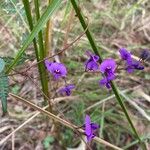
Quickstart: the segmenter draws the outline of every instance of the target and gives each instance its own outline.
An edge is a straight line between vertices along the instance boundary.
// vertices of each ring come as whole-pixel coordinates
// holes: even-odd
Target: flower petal
[[[122,59],[124,60],[128,60],[133,59],[131,57],[131,53],[124,48],[121,48],[119,51]]]
[[[91,127],[91,123],[90,116],[88,115],[86,115],[85,120],[85,133],[87,136],[91,135],[92,131]]]
[[[91,62],[86,62],[85,66],[86,70],[90,70],[94,71],[98,70],[99,66],[98,65],[95,61],[89,61]]]
[[[110,68],[113,72],[116,68],[116,63],[114,59],[106,59],[101,63],[100,67],[100,71],[103,73],[105,73],[108,68]]]
[[[50,62],[47,60],[44,61],[46,67],[49,72],[50,70],[50,65],[51,67],[52,62]]]
[[[64,94],[64,93],[68,96],[72,95],[71,94],[71,90],[75,88],[76,87],[72,84],[68,85],[59,89],[58,92],[62,94]]]
[[[95,130],[97,129],[101,127],[99,125],[95,123],[91,123],[91,127],[94,131]]]

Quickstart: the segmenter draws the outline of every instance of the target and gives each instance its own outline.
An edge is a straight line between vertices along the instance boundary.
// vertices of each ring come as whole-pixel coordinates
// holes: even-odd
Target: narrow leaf
[[[3,59],[1,57],[0,60],[0,74],[2,72],[5,66],[5,63]]]
[[[8,76],[3,73],[0,74],[1,75],[0,80],[0,98],[2,106],[3,114],[3,115],[7,113],[7,98],[9,89]]]
[[[23,44],[22,48],[19,51],[17,55],[12,63],[6,71],[7,75],[11,70],[16,64],[18,60],[29,45],[39,32],[43,27],[48,20],[52,15],[56,9],[58,9],[62,1],[63,0],[53,0],[50,5],[49,5],[44,13],[39,20],[36,25],[33,29],[31,33]]]

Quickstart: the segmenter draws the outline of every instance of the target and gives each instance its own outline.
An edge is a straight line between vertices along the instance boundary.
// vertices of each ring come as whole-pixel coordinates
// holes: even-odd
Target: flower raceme
[[[105,77],[99,81],[100,86],[106,86],[109,90],[111,87],[110,81],[114,80],[116,78],[115,71],[117,67],[117,65],[114,59],[110,58],[111,59],[105,59],[100,65],[98,62],[99,58],[100,57],[94,54],[89,51],[86,51],[86,55],[89,57],[87,61],[84,64],[86,72],[87,71],[96,71],[98,70],[105,75]],[[135,70],[143,70],[144,68],[145,67],[141,65],[141,61],[140,60],[138,61],[132,58],[132,56],[130,52],[124,48],[121,48],[119,51],[120,55],[122,60],[126,62],[125,71],[126,69],[128,73],[132,73]],[[45,60],[45,65],[47,69],[53,76],[55,80],[57,80],[61,78],[66,77],[67,73],[67,70],[64,64],[55,62],[51,62],[47,60]],[[59,93],[64,94],[68,96],[71,94],[71,90],[75,88],[75,86],[73,85],[66,85],[66,86],[61,88],[59,91]],[[141,54],[141,59],[144,59],[142,60],[149,58],[149,52],[145,51]]]
[[[99,56],[96,55],[91,53],[90,51],[86,51],[86,55],[89,57],[87,61],[85,63],[85,70],[88,71],[86,70],[90,71],[94,71],[98,70],[99,66],[98,64]]]
[[[87,138],[87,142],[90,142],[96,135],[95,136],[95,131],[99,128],[101,127],[97,124],[96,123],[92,123],[89,115],[86,115],[85,117],[84,130],[85,134]]]
[[[64,94],[68,96],[72,95],[71,94],[71,90],[75,88],[75,85],[71,84],[67,85],[66,86],[59,89],[58,92],[62,94]]]
[[[100,72],[101,72],[106,75],[105,76],[101,81],[100,79],[100,83],[99,81],[100,85],[104,86],[105,85],[109,90],[111,88],[110,81],[115,79],[115,70],[117,65],[116,64],[115,60],[110,58],[111,59],[106,59],[101,63],[100,68]]]
[[[50,62],[47,60],[45,60],[45,65],[47,69],[53,76],[55,80],[57,80],[62,77],[66,77],[67,71],[67,70],[64,64],[55,62]]]

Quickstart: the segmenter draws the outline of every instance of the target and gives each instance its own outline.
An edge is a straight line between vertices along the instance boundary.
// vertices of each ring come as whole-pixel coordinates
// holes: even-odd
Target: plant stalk
[[[45,50],[47,54],[47,55],[51,56],[52,54],[51,50],[52,52],[51,44],[52,46],[52,21],[49,19],[47,22],[45,32]],[[50,4],[52,0],[48,0],[48,4]]]
[[[48,86],[46,71],[44,65],[43,61],[42,63],[40,63],[38,64],[38,68],[40,76],[41,86],[42,84],[42,90],[45,96],[46,95],[48,97],[49,97]],[[39,34],[39,41],[38,39],[39,46],[39,50],[38,47],[37,42],[35,38],[33,40],[34,47],[37,61],[39,62],[40,60],[44,59],[43,50],[44,52],[43,42],[42,35],[42,31],[40,31]],[[33,25],[33,19],[31,14],[31,10],[29,0],[22,0],[23,2],[26,14],[30,29],[32,31],[34,26]],[[36,9],[36,16],[38,20],[40,16],[39,17],[39,13],[36,6],[35,11]],[[45,104],[47,103],[46,98],[44,95],[44,100]]]
[[[45,106],[46,104],[47,97],[50,98],[48,84],[48,77],[47,79],[48,74],[47,73],[43,62],[42,62],[38,64],[42,65],[41,66],[41,70],[42,72],[40,74],[42,85],[42,89],[44,93],[46,96],[45,98],[44,96],[45,102]],[[42,30],[38,33],[38,37],[39,51],[39,55],[40,61],[42,60],[47,56],[46,51],[44,47],[43,40],[43,35]],[[40,15],[39,6],[40,8],[39,4],[39,0],[34,0],[35,10],[37,23],[40,18]],[[52,107],[50,102],[49,101],[48,99],[49,105],[49,111],[52,112]]]

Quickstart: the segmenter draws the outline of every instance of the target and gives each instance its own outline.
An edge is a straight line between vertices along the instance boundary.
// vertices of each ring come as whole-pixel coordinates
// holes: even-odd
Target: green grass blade
[[[28,0],[22,0],[26,14],[29,25],[31,32],[33,29],[33,21],[31,13],[30,5]],[[38,51],[38,47],[36,43],[37,43],[35,38],[34,37],[33,42],[34,47],[37,60],[38,62],[39,60]]]
[[[122,99],[121,98],[117,88],[113,82],[111,82],[111,86],[113,91],[115,95],[117,100],[118,100],[118,102],[120,105],[128,121],[131,126],[131,127],[134,132],[136,136],[140,143],[141,142],[142,142],[133,124],[127,110],[125,105]]]
[[[139,143],[138,142],[140,141],[136,140],[123,147],[124,150],[126,150],[135,145]],[[142,136],[141,139],[143,141],[150,140],[150,134],[144,136]]]
[[[43,39],[42,30],[41,30],[38,35],[39,40],[38,38],[39,48],[39,52],[40,60],[45,58],[43,57],[46,57],[46,54],[44,48]],[[39,4],[38,0],[34,0],[35,8],[36,18],[37,22],[40,18],[39,5]]]
[[[6,74],[5,75],[3,71],[0,75],[1,75],[0,80],[0,98],[2,106],[3,115],[5,115],[7,112],[7,100],[9,89],[8,77]]]
[[[46,76],[47,78],[47,74],[43,63],[39,63],[38,66],[40,77],[42,88],[42,90],[47,97],[48,95],[48,82]],[[37,61],[41,61],[39,60],[44,59],[44,54],[43,56],[44,50],[43,44],[42,31],[40,31],[38,35],[40,36],[38,36],[39,38],[38,42],[39,44],[39,51],[38,49],[37,42],[35,38],[33,40],[34,47],[37,60]],[[26,14],[30,29],[32,31],[34,26],[33,23],[33,21],[31,11],[29,0],[22,0],[23,2]],[[38,10],[39,5],[36,4],[38,4],[36,1],[35,7],[36,17],[38,21],[40,17],[39,8]],[[45,98],[45,102],[46,104],[46,100]]]
[[[62,0],[54,0],[50,3],[52,4],[48,6],[46,10],[41,17],[34,28],[33,29],[31,33],[23,44],[22,48],[19,51],[13,62],[10,65],[6,71],[7,75],[11,70],[16,64],[18,60],[23,53],[29,45],[33,40],[35,37],[43,27],[48,20],[52,15],[56,9],[58,9],[61,4]]]
[[[42,89],[44,93],[47,97],[49,97],[48,82],[48,77],[47,79],[48,74],[47,73],[43,62],[39,64],[40,66],[40,77],[42,85]],[[42,30],[41,30],[38,35],[39,52],[39,56],[40,60],[43,60],[46,56],[46,51],[44,47],[43,41],[43,37]],[[40,8],[39,4],[39,0],[34,0],[35,10],[37,22],[40,18],[40,15],[39,6]],[[52,109],[51,105],[49,105],[50,109],[49,107],[50,111],[52,111]],[[46,102],[46,97],[45,100]]]
[[[0,60],[0,74],[2,72],[5,66],[5,63],[3,59],[1,57]]]

